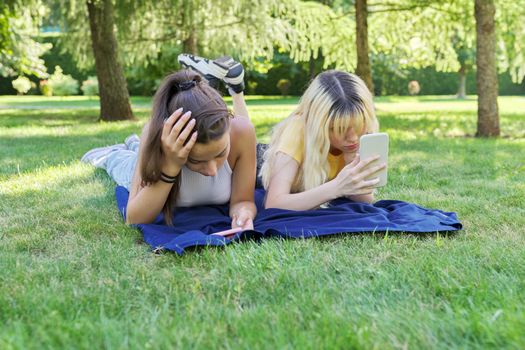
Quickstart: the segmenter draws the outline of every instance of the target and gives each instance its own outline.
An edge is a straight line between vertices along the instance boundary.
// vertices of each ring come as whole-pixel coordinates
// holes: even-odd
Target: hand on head
[[[195,119],[191,119],[191,110],[183,114],[183,109],[179,108],[167,119],[165,120],[161,137],[162,149],[164,156],[163,167],[162,172],[170,176],[176,176],[187,161],[188,156],[197,139],[197,132],[192,132],[195,125]]]

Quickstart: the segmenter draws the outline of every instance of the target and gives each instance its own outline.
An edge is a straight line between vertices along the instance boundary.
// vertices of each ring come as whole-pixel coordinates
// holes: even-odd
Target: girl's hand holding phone
[[[351,163],[346,165],[339,173],[333,181],[336,189],[336,197],[358,195],[371,194],[380,180],[376,178],[365,180],[370,176],[385,168],[386,164],[381,164],[371,165],[371,163],[376,162],[379,158],[379,156],[373,157],[366,160],[361,160],[358,153]]]
[[[165,120],[161,136],[162,149],[164,156],[162,172],[170,176],[177,176],[187,160],[189,154],[197,139],[197,132],[192,132],[195,125],[195,119],[191,119],[191,110],[183,114],[182,115],[183,109],[179,107],[169,118]]]

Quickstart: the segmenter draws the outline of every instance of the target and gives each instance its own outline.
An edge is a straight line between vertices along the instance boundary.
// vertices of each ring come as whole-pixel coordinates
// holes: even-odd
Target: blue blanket
[[[455,213],[424,208],[407,202],[388,200],[379,201],[374,204],[357,203],[346,199],[338,199],[331,202],[328,208],[305,211],[295,211],[279,209],[263,209],[264,190],[256,189],[255,201],[259,211],[254,222],[255,231],[246,231],[237,234],[230,239],[209,234],[231,228],[231,220],[228,214],[228,205],[203,206],[187,208],[177,208],[173,221],[176,226],[170,227],[165,225],[161,214],[152,224],[135,225],[142,231],[144,239],[153,249],[171,250],[182,256],[186,248],[206,245],[222,246],[236,240],[251,239],[258,239],[267,237],[306,238],[344,233],[383,232],[391,231],[420,233],[429,232],[443,232],[460,230],[462,226]],[[116,197],[119,210],[124,217],[129,194],[125,188],[118,186],[116,190]]]

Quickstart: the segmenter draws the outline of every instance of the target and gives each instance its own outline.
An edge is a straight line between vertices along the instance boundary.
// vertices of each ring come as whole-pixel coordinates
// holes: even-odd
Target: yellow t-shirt
[[[304,125],[302,121],[299,117],[292,117],[292,120],[288,124],[283,131],[279,145],[278,150],[294,158],[299,164],[301,166],[304,159]],[[327,158],[330,168],[328,176],[328,180],[332,180],[342,169],[345,165],[343,154],[335,155],[329,153]]]

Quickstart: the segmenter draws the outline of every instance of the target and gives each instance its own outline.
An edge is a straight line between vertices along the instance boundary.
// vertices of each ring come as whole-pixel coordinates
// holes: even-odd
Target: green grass
[[[418,349],[423,348],[525,348],[525,97],[500,97],[503,139],[473,139],[476,126],[476,100],[461,101],[440,97],[389,97],[376,99],[382,129],[391,135],[389,185],[378,193],[381,199],[398,199],[458,213],[466,228],[456,235],[359,235],[295,241],[272,240],[234,244],[224,248],[203,248],[179,257],[171,253],[153,254],[142,241],[139,231],[124,226],[115,204],[113,183],[104,172],[78,162],[83,153],[93,147],[120,142],[132,132],[139,132],[149,113],[150,99],[133,98],[137,122],[97,123],[97,101],[83,98],[0,97],[0,349],[91,348],[312,348]],[[261,141],[267,141],[269,128],[293,109],[296,99],[251,97],[249,107]]]

